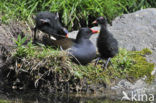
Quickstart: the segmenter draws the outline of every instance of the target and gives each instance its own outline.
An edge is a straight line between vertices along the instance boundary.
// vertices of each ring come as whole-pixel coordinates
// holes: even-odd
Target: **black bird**
[[[46,11],[42,11],[44,12],[40,12],[36,15],[35,20],[36,25],[34,29],[34,40],[36,40],[36,31],[37,29],[42,31],[48,34],[50,38],[50,35],[54,36],[56,39],[61,39],[59,38],[65,37],[67,36],[68,30],[66,28],[62,27],[61,23],[59,22],[59,18],[58,13],[53,13]]]
[[[55,48],[61,47],[64,51],[65,50],[73,46],[75,41],[75,39],[71,38],[67,38],[65,37],[58,40],[53,40],[48,38],[50,37],[48,37],[45,35],[44,37],[43,35],[42,42],[43,44],[54,47]]]
[[[73,60],[77,63],[79,63],[83,65],[85,65],[92,61],[96,56],[96,48],[93,44],[89,39],[90,38],[92,34],[97,33],[96,31],[92,31],[91,29],[86,27],[87,28],[81,28],[78,33],[75,41],[74,42],[73,46],[69,49],[68,50],[70,54],[71,55],[73,56]]]
[[[93,23],[96,24],[96,23],[100,25],[101,27],[99,35],[97,39],[97,45],[98,51],[100,55],[100,58],[98,58],[96,64],[97,64],[100,59],[106,59],[107,61],[105,64],[105,68],[106,68],[111,58],[115,56],[118,52],[118,44],[117,40],[113,37],[112,33],[109,32],[107,28],[107,21],[103,18],[105,17],[101,17],[97,18]]]
[[[76,39],[70,38],[68,38],[64,37],[58,40],[54,40],[50,39],[45,35],[46,36],[43,36],[42,40],[44,44],[49,46],[53,46],[57,48],[60,47],[64,50],[65,50],[72,47],[75,43],[76,41]],[[94,33],[98,33],[98,31],[96,30],[91,29],[93,33],[94,35]]]

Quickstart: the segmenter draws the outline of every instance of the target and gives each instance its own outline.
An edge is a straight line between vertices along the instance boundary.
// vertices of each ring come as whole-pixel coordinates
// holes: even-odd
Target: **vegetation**
[[[58,91],[78,91],[76,92],[86,90],[86,86],[94,84],[98,85],[103,84],[111,85],[112,81],[125,78],[130,81],[133,82],[140,78],[145,77],[147,82],[149,83],[155,78],[151,73],[154,68],[154,64],[146,61],[145,55],[151,54],[150,50],[146,48],[141,51],[128,51],[124,49],[120,49],[119,54],[111,60],[113,65],[109,65],[107,69],[103,69],[102,65],[103,63],[101,60],[95,68],[94,61],[86,66],[78,65],[72,62],[65,51],[56,50],[50,47],[47,47],[39,43],[38,46],[33,45],[31,40],[25,45],[23,45],[27,39],[27,37],[21,38],[21,36],[18,36],[17,40],[14,40],[18,47],[9,55],[6,63],[5,68],[6,69],[2,68],[2,76],[5,76],[4,82],[8,84],[4,86],[9,87],[12,89],[17,89],[21,90],[26,89],[39,89],[45,91],[49,91],[53,92]],[[116,16],[118,16],[124,13],[129,13],[138,10],[150,7],[156,7],[156,3],[155,0],[30,0],[0,0],[0,18],[3,23],[8,23],[11,19],[18,20],[23,20],[29,22],[30,25],[33,25],[32,16],[40,11],[44,11],[59,12],[61,22],[70,30],[76,29],[83,26],[90,26],[93,20],[99,16],[103,16],[107,18],[110,23]],[[6,101],[0,100],[0,103]]]
[[[62,21],[64,25],[68,27],[69,30],[78,28],[81,26],[86,26],[91,24],[91,22],[99,16],[105,16],[110,21],[116,17],[124,13],[134,12],[134,11],[150,7],[156,7],[156,3],[155,0],[32,0],[21,0],[23,1],[17,0],[1,0],[0,3],[0,9],[2,17],[1,18],[3,22],[7,22],[11,19],[13,18],[19,20],[26,20],[32,23],[32,14],[35,14],[40,11],[45,11],[45,10],[53,12],[59,12]]]
[[[0,100],[0,103],[12,103],[10,101],[4,100]]]
[[[94,66],[95,62],[93,62],[86,66],[78,65],[72,62],[68,56],[68,53],[64,51],[55,50],[49,47],[45,47],[44,45],[40,44],[39,45],[41,46],[34,46],[31,41],[26,45],[21,45],[25,42],[26,38],[27,37],[21,38],[19,35],[17,40],[15,40],[17,47],[11,55],[13,55],[10,57],[13,62],[11,64],[7,65],[7,69],[4,69],[4,71],[3,75],[8,77],[10,87],[26,89],[29,88],[35,88],[42,89],[45,91],[50,89],[51,90],[62,91],[66,90],[71,91],[80,91],[84,89],[86,84],[87,85],[97,84],[102,84],[111,85],[112,81],[125,78],[133,82],[140,78],[145,77],[146,77],[146,81],[150,83],[153,80],[154,76],[150,75],[154,68],[154,64],[152,63],[147,62],[145,57],[144,56],[151,53],[152,52],[148,49],[144,49],[141,51],[128,51],[124,49],[120,49],[120,51],[118,55],[112,59],[112,62],[113,66],[109,65],[107,69],[102,68],[103,63],[101,60],[100,62],[97,66],[97,67]],[[17,83],[17,80],[21,82]]]
[[[153,63],[149,63],[147,62],[145,57],[144,56],[148,54],[151,54],[151,51],[148,49],[144,49],[141,51],[128,51],[125,49],[120,49],[120,51],[118,55],[111,60],[113,65],[109,65],[109,67],[108,68],[104,70],[102,67],[103,62],[101,60],[101,64],[98,65],[96,69],[94,66],[94,63],[89,65],[86,67],[81,68],[79,65],[77,70],[80,76],[83,75],[83,77],[85,77],[89,78],[90,82],[102,82],[102,81],[108,84],[112,82],[112,80],[115,80],[121,78],[123,79],[126,78],[132,82],[133,82],[142,77],[146,77],[144,76],[148,77],[146,78],[147,82],[151,82],[154,78],[155,77],[151,75],[151,71],[152,72],[154,68],[154,64]]]

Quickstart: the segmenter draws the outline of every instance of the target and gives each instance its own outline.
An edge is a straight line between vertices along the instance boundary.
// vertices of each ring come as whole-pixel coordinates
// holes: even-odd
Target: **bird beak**
[[[91,23],[93,24],[97,24],[97,21],[96,20]]]
[[[91,30],[93,34],[100,33],[98,32],[100,31],[96,30],[91,29]]]
[[[68,38],[68,30],[66,28],[62,28],[64,33],[66,33],[66,38]]]
[[[48,23],[51,21],[48,19],[40,19],[40,20],[43,24]]]
[[[67,33],[65,37],[68,38],[68,34]]]
[[[65,28],[63,28],[63,32],[67,34],[68,34],[68,30]]]

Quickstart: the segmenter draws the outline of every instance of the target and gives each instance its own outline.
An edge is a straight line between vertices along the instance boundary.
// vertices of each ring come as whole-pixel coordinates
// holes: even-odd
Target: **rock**
[[[144,9],[133,13],[127,14],[125,14],[119,17],[115,18],[112,23],[112,26],[108,26],[108,29],[113,33],[114,37],[118,40],[119,44],[119,47],[124,48],[125,48],[128,50],[141,50],[144,48],[148,48],[152,50],[152,55],[147,56],[147,60],[156,64],[156,17],[156,9],[154,8],[150,8],[148,9]],[[121,99],[123,95],[123,91],[129,94],[130,93],[138,91],[143,91],[142,93],[146,92],[147,93],[149,94],[150,93],[156,94],[156,77],[155,80],[151,85],[145,83],[144,78],[143,78],[138,80],[134,83],[132,83],[126,80],[120,80],[115,86],[111,87],[111,90],[115,91],[117,95],[115,97],[119,99]],[[98,35],[96,35],[96,34],[91,37],[91,39],[95,46],[96,44],[96,40]],[[75,38],[77,33],[76,31],[69,33],[69,37]],[[93,29],[97,30],[101,30],[100,29],[99,27],[93,27]],[[155,69],[152,73],[152,75],[155,75],[156,73],[156,66]]]
[[[113,21],[113,25],[109,28],[111,32],[112,32],[119,42],[120,47],[125,48],[129,50],[132,50],[134,47],[136,50],[140,50],[144,48],[148,48],[152,50],[153,51],[152,55],[149,56],[148,59],[154,61],[152,62],[156,63],[156,18],[155,20],[156,13],[156,9],[152,8],[154,9],[146,9],[135,12],[130,14],[126,14],[120,17],[118,17]]]
[[[148,48],[152,50],[152,55],[147,56],[147,60],[148,60],[156,64],[156,18],[155,20],[156,14],[156,9],[152,8],[148,9],[146,9],[135,12],[130,14],[126,14],[120,17],[118,17],[113,21],[113,25],[111,26],[109,26],[109,30],[113,33],[115,38],[117,38],[120,47],[125,48],[129,50],[132,50],[134,47],[136,50],[140,50],[144,48]],[[125,91],[128,93],[139,91],[144,91],[142,94],[145,92],[148,94],[152,93],[155,94],[156,94],[156,80],[150,85],[146,84],[144,80],[142,79],[140,79],[133,84],[129,83],[129,88],[123,89],[120,86],[119,88],[121,80],[116,86],[116,89],[112,88],[117,92],[121,92],[119,93],[122,94],[121,91],[127,90]],[[156,66],[155,69],[152,73],[153,76],[156,72]],[[127,81],[123,81],[123,84],[128,84]],[[117,88],[118,86],[118,90]],[[129,89],[130,88],[132,89]]]
[[[126,93],[130,99],[131,101],[131,99],[135,94],[137,98],[138,97],[146,95],[148,97],[150,95],[154,96],[156,93],[156,85],[154,84],[150,85],[145,83],[145,81],[141,79],[140,79],[138,80],[134,83],[133,84],[126,80],[122,80],[115,86],[111,87],[112,90],[116,92],[116,99],[117,99],[121,100],[125,94]]]
[[[112,26],[108,26],[108,29],[113,33],[115,38],[117,39],[119,43],[119,47],[125,48],[128,50],[137,49],[135,50],[140,50],[144,48],[148,48],[152,50],[153,51],[152,55],[148,56],[148,60],[153,62],[156,63],[156,18],[155,20],[156,14],[156,9],[154,8],[150,8],[148,9],[144,9],[133,13],[127,14],[125,14],[119,17],[115,18],[112,23]],[[97,36],[96,34],[91,37],[92,42],[96,45],[96,39],[98,35]],[[77,33],[76,31],[69,33],[69,37],[75,38],[75,37]],[[99,27],[95,27],[92,29],[99,30]]]

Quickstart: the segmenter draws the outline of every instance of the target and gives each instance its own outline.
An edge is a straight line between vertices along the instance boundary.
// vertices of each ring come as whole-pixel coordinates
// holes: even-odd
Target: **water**
[[[115,100],[111,100],[105,97],[96,97],[80,95],[75,95],[75,94],[70,95],[56,94],[58,95],[54,94],[41,94],[37,92],[33,93],[20,93],[5,95],[7,94],[3,95],[0,95],[0,103],[142,103],[140,102],[133,102],[127,101]]]

